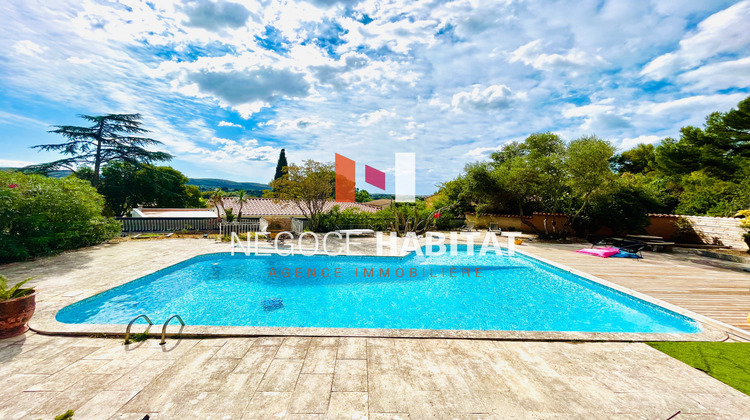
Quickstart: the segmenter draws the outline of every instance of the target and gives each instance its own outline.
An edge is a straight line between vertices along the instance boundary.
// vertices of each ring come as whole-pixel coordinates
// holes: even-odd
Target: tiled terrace
[[[472,341],[465,340],[272,337],[169,341],[163,349],[155,338],[125,347],[120,340],[73,337],[53,337],[29,334],[24,338],[0,342],[0,377],[4,378],[0,395],[0,419],[49,419],[69,409],[76,410],[76,419],[141,419],[146,413],[153,419],[351,419],[355,418],[388,419],[600,419],[666,419],[678,413],[677,419],[738,419],[750,417],[750,397],[641,343],[591,343]]]
[[[30,333],[23,337],[0,341],[0,418],[49,419],[69,409],[76,410],[76,419],[141,418],[147,413],[153,418],[527,418],[648,418],[679,419],[750,418],[750,397],[641,343],[584,343],[430,339],[306,337],[264,337],[169,340],[163,348],[156,339],[124,346],[121,339],[47,336]],[[101,246],[31,262],[1,266],[0,270],[12,279],[38,275],[33,284],[39,289],[39,310],[80,300],[93,290],[138,277],[197,254],[226,251],[226,245],[196,239],[134,241]],[[719,318],[726,302],[747,299],[749,275],[732,267],[715,268],[679,255],[647,254],[645,261],[605,260],[572,253],[573,245],[533,244],[523,248],[526,252],[566,264],[620,284],[675,302],[695,311],[709,311]],[[684,290],[695,290],[694,300]]]

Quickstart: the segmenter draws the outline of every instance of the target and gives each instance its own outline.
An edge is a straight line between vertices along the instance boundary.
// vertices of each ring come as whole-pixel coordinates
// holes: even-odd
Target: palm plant
[[[237,194],[237,202],[239,207],[239,211],[237,217],[237,221],[240,222],[242,217],[242,211],[243,203],[247,201],[249,197],[246,194],[245,190],[239,190]]]
[[[217,214],[220,218],[221,214],[220,209],[224,210],[223,204],[224,192],[220,188],[216,188],[213,192],[209,200],[209,203],[216,208]]]
[[[4,301],[18,298],[32,294],[35,290],[32,288],[21,289],[24,284],[33,278],[29,278],[20,282],[14,286],[9,288],[7,284],[8,282],[6,277],[0,274],[0,302]]]

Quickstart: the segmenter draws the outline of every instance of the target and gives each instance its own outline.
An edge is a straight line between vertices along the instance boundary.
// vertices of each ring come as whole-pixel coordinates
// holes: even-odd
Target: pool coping
[[[515,252],[614,290],[695,320],[703,330],[698,333],[612,333],[569,331],[530,331],[395,329],[288,327],[209,326],[189,325],[182,327],[175,323],[167,327],[167,337],[179,336],[184,338],[211,337],[297,336],[340,337],[424,338],[481,339],[535,341],[602,341],[625,342],[662,341],[722,341],[727,339],[729,331],[744,337],[748,336],[745,331],[603,279],[532,254],[516,249]],[[121,337],[125,335],[125,324],[68,324],[59,322],[55,318],[58,311],[71,304],[143,277],[143,275],[133,279],[128,279],[102,287],[81,295],[75,302],[41,301],[37,303],[37,311],[29,323],[31,329],[39,334],[76,336],[102,336]],[[151,271],[149,275],[196,257],[216,253],[207,251],[191,256],[180,261]],[[156,337],[161,335],[161,325],[154,325],[144,331],[150,336]],[[144,333],[143,325],[134,325],[132,333]],[[370,254],[356,256],[376,256]]]

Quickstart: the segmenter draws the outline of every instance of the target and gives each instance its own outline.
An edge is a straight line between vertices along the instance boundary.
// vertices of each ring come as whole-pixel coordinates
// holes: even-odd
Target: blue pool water
[[[412,329],[563,331],[657,333],[698,333],[701,328],[694,320],[598,284],[523,255],[467,255],[465,247],[459,247],[458,255],[390,257],[316,256],[249,256],[225,253],[196,257],[65,307],[55,317],[63,323],[125,324],[144,312],[157,324],[172,314],[180,314],[188,325]]]

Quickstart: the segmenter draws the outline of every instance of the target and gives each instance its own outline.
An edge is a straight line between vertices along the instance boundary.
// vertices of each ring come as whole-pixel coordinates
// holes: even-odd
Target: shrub
[[[120,232],[119,222],[101,215],[105,201],[88,182],[74,177],[59,179],[50,178],[39,175],[27,175],[17,172],[0,172],[0,261],[5,262],[29,258],[100,243],[114,236]]]

